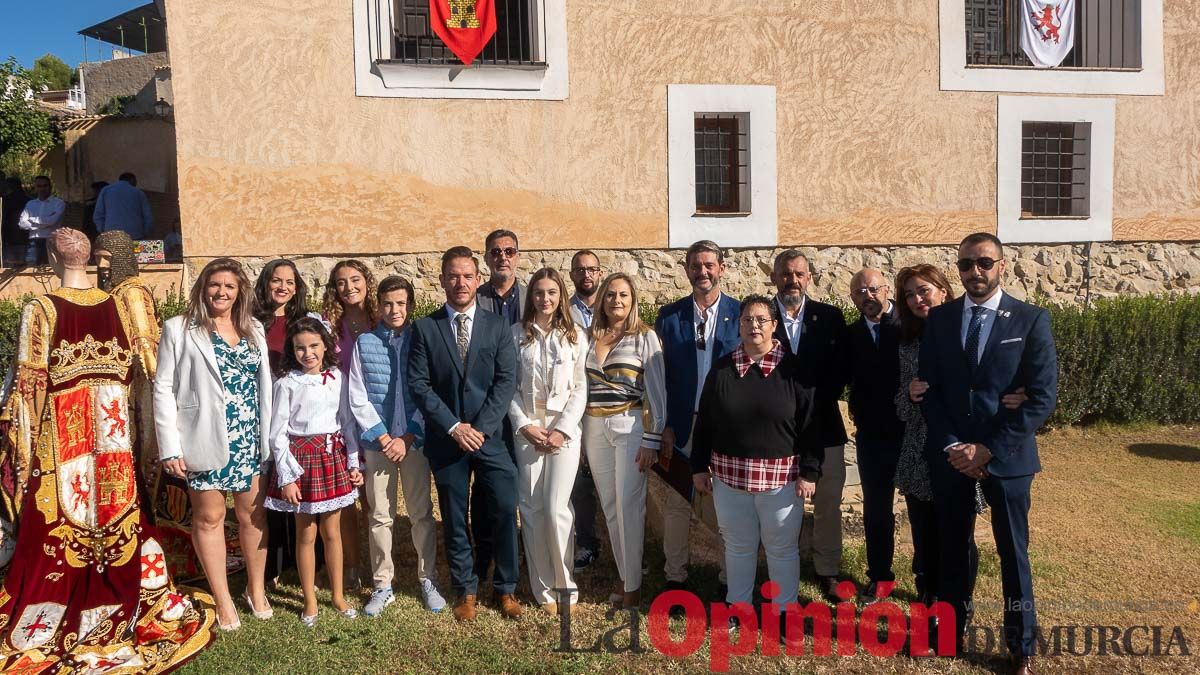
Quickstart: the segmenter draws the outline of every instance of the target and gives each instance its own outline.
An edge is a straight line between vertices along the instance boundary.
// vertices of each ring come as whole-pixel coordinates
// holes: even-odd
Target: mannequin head
[[[108,290],[125,280],[138,275],[139,271],[134,250],[134,243],[126,232],[119,230],[111,230],[99,234],[96,239],[93,251],[97,268],[97,273],[100,289]]]
[[[77,271],[85,269],[91,254],[91,245],[86,235],[82,232],[71,228],[63,227],[54,231],[48,239],[47,246],[49,260],[56,273],[61,276],[64,271]]]

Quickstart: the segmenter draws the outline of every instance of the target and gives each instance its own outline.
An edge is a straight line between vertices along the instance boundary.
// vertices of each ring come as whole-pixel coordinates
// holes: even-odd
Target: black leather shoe
[[[834,603],[840,602],[841,598],[837,595],[837,588],[841,581],[837,576],[818,576],[817,580],[820,591],[827,601]]]
[[[686,591],[688,590],[685,582],[667,580],[664,586],[663,592],[674,591]],[[673,605],[669,611],[670,618],[683,618],[686,614],[683,605]]]

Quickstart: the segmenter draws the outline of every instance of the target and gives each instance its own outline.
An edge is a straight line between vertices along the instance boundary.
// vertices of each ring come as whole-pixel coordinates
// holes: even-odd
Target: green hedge
[[[1087,424],[1102,421],[1119,423],[1150,422],[1169,424],[1200,422],[1200,295],[1123,297],[1096,300],[1091,306],[1039,303],[1050,311],[1060,364],[1059,401],[1051,425]],[[6,371],[14,353],[21,302],[0,301],[0,367]],[[186,298],[173,290],[157,304],[164,320],[181,312]],[[653,323],[658,307],[643,304],[638,310],[645,322]],[[413,316],[424,316],[439,305],[426,302],[419,305]],[[848,319],[854,314],[846,307]]]

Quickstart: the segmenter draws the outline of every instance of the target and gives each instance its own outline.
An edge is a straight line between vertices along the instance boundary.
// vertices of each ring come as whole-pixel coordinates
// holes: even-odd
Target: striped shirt
[[[594,340],[589,348],[586,361],[588,385],[588,416],[602,417],[621,413],[640,406],[647,410],[642,416],[645,423],[641,445],[648,448],[657,449],[661,446],[661,436],[665,423],[666,397],[664,364],[660,340],[652,330],[637,334],[625,334],[610,350],[603,362],[598,359]]]

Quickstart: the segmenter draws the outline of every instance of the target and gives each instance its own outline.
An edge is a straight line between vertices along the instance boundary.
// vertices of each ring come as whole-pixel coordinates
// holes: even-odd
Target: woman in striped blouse
[[[616,273],[606,278],[598,292],[600,307],[591,327],[592,342],[587,354],[588,404],[584,421],[584,447],[605,515],[614,557],[623,584],[609,600],[625,607],[636,607],[640,602],[647,480],[646,472],[659,458],[666,403],[664,364],[660,342],[654,331],[639,320],[637,289],[628,274]]]

